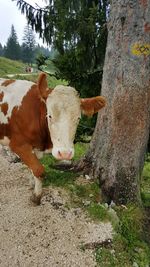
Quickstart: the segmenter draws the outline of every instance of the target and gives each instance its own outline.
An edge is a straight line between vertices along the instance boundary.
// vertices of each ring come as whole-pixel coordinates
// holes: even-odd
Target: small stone
[[[82,202],[84,205],[85,206],[89,206],[91,203],[91,201],[87,200],[86,200]]]
[[[91,179],[89,175],[85,175],[85,177],[87,180],[91,180]]]
[[[109,206],[112,208],[114,208],[116,206],[115,202],[112,201],[114,200],[112,200]]]
[[[104,203],[104,206],[107,210],[109,206],[108,203]]]
[[[111,252],[110,253],[113,255],[115,254],[115,250],[113,249],[109,251]]]
[[[139,266],[135,261],[133,264],[133,267],[139,267]]]

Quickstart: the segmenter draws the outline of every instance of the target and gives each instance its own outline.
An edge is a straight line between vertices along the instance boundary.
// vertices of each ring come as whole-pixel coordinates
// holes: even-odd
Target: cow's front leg
[[[42,183],[41,179],[40,179],[33,175],[33,172],[31,172],[31,176],[29,177],[29,181],[30,189],[34,190],[33,196],[31,198],[32,202],[34,202],[38,204],[38,201],[40,204],[40,200],[42,195]]]
[[[34,176],[34,181],[35,183],[34,188],[34,192],[32,196],[31,197],[31,201],[38,205],[40,205],[42,193],[42,180],[37,177]]]
[[[42,194],[42,181],[44,177],[44,171],[45,173],[44,167],[37,158],[33,150],[32,151],[32,146],[28,144],[25,144],[18,146],[16,144],[10,143],[10,146],[13,152],[15,152],[21,159],[29,168],[32,172],[34,177],[35,184],[33,196],[31,198],[32,201],[38,205],[40,204],[40,202]]]

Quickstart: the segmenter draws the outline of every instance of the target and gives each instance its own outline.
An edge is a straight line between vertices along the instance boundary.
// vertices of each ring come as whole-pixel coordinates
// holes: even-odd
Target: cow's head
[[[38,86],[41,97],[45,101],[47,109],[47,116],[48,126],[50,133],[51,138],[53,145],[52,153],[55,158],[61,160],[70,160],[74,155],[74,147],[73,143],[77,127],[82,113],[88,116],[92,116],[93,114],[98,112],[101,108],[105,106],[105,101],[104,97],[100,96],[95,97],[91,98],[87,98],[81,99],[78,94],[78,92],[73,88],[68,86],[60,85],[56,86],[53,90],[49,89],[47,83],[46,76],[43,72],[39,78],[38,82]]]

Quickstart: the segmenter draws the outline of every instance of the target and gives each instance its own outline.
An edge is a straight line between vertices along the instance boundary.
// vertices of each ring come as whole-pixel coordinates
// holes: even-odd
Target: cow
[[[33,175],[34,189],[32,197],[32,201],[37,204],[40,204],[42,193],[42,181],[44,177],[44,167],[39,160],[43,153],[51,153],[57,160],[71,160],[74,155],[74,146],[73,144],[76,131],[82,113],[88,116],[91,116],[105,106],[105,98],[101,96],[81,99],[77,91],[72,87],[61,85],[57,85],[54,89],[48,88],[47,78],[45,73],[40,73],[38,79],[37,83],[23,80],[14,80],[0,79],[0,144],[8,146],[28,167],[31,171]]]

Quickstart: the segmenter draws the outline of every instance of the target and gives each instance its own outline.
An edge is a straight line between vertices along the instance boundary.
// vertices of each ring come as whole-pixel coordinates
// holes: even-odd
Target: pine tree
[[[106,25],[108,10],[108,0],[49,0],[49,4],[44,8],[34,7],[23,0],[15,0],[21,12],[25,14],[29,23],[46,43],[54,48],[55,54],[55,58],[53,58],[53,62],[56,68],[56,77],[66,79],[70,85],[74,86],[80,93],[81,97],[89,97],[100,94],[106,45],[107,37],[107,23]],[[95,115],[94,118],[88,120],[84,118],[84,125],[90,126],[94,127],[96,119]],[[81,125],[81,129],[81,133],[83,129]]]
[[[22,47],[22,60],[27,63],[30,64],[32,64],[34,60],[35,44],[36,44],[35,37],[34,33],[31,27],[32,26],[26,25],[24,29],[24,33]]]
[[[49,45],[53,46],[56,51],[58,52],[54,62],[58,70],[57,76],[64,79],[68,80],[69,83],[79,89],[82,96],[93,96],[100,93],[102,73],[107,37],[107,30],[106,23],[107,9],[108,5],[107,0],[53,0],[49,0],[49,4],[44,8],[35,8],[23,0],[16,0],[21,12],[26,14],[29,23]]]
[[[11,28],[11,32],[6,44],[4,52],[4,56],[11,59],[16,60],[20,59],[20,47],[17,36],[14,26],[12,24]]]

